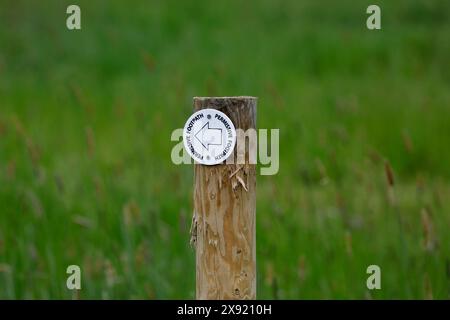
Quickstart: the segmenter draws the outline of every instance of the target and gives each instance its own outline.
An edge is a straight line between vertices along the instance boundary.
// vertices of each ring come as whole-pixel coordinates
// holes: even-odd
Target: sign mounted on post
[[[215,109],[203,109],[192,114],[185,124],[183,131],[183,140],[185,149],[196,162],[206,165],[215,165],[223,162],[232,154],[236,143],[236,131],[233,123],[224,113]]]

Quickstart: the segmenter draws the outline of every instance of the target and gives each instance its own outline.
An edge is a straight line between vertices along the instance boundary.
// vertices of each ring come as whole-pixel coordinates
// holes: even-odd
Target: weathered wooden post
[[[255,163],[249,163],[249,147],[245,148],[245,163],[237,163],[237,148],[241,142],[238,135],[237,143],[233,154],[234,164],[221,164],[209,166],[200,164],[195,165],[194,211],[193,224],[191,228],[191,242],[196,246],[196,299],[256,299],[256,236],[255,225],[256,203],[256,182]],[[256,111],[257,99],[253,97],[194,97],[194,111],[207,108],[219,110],[229,117],[237,131],[241,130],[256,129]]]

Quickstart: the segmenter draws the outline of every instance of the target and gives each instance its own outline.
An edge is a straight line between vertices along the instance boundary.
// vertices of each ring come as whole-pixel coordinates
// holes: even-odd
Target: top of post
[[[259,98],[252,96],[232,96],[214,97],[199,97],[197,96],[192,99],[197,100],[234,100],[232,99],[239,100],[256,100]]]
[[[246,130],[250,128],[256,128],[256,107],[258,98],[253,96],[230,96],[226,97],[194,97],[193,100],[194,110],[198,111],[199,110],[209,108],[219,110],[229,117],[233,123],[236,129],[241,129]]]

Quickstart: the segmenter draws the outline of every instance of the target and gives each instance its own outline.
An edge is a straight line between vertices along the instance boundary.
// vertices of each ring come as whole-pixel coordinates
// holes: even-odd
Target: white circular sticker
[[[236,133],[235,128],[231,120],[224,113],[214,109],[203,109],[192,114],[185,124],[183,132],[183,140],[185,149],[194,160],[201,164],[208,165],[216,165],[226,160],[233,152],[236,141]]]

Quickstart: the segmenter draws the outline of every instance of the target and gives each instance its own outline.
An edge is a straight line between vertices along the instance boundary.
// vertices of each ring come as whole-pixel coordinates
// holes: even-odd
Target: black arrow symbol
[[[203,147],[209,151],[209,146],[212,145],[222,145],[222,129],[218,128],[210,128],[209,123],[208,121],[198,132],[194,135],[197,140],[201,143]]]

